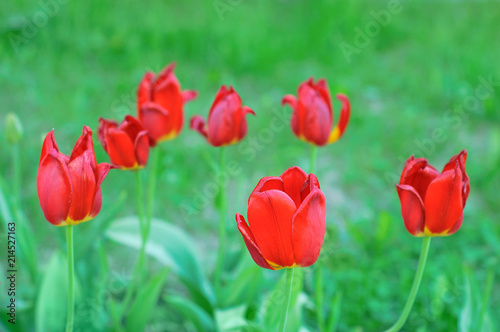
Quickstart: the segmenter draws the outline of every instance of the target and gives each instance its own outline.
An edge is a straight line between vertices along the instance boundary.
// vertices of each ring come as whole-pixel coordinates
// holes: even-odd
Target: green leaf
[[[35,314],[35,320],[36,330],[41,332],[50,331],[63,331],[66,323],[67,307],[67,265],[66,261],[60,253],[56,252],[52,256],[44,274],[43,278],[38,296]]]
[[[327,328],[326,330],[330,332],[334,332],[337,328],[339,320],[342,298],[342,294],[341,292],[337,292],[333,298],[331,304],[331,309],[330,316],[328,320]]]
[[[215,315],[217,323],[218,329],[221,332],[228,331],[232,331],[243,328],[249,324],[244,317],[247,307],[246,305],[241,305],[239,306],[230,308],[216,311]]]
[[[159,297],[161,289],[167,276],[169,269],[165,269],[150,280],[145,286],[140,288],[136,298],[127,317],[126,324],[126,330],[131,332],[140,331],[144,331],[148,322],[150,319]]]
[[[176,310],[180,312],[184,318],[192,323],[195,327],[198,332],[206,332],[215,331],[215,326],[213,320],[207,312],[194,303],[183,297],[173,296],[169,296],[165,298],[166,302],[173,306]]]
[[[459,328],[460,332],[468,332],[472,330],[474,313],[473,312],[473,304],[472,281],[472,272],[469,267],[464,266],[463,268],[465,283],[465,302],[463,307],[461,311],[459,322]]]
[[[211,315],[212,313],[212,304],[214,300],[213,290],[202,272],[201,265],[198,258],[197,251],[194,240],[180,228],[165,221],[153,218],[151,225],[150,234],[146,248],[146,253],[157,260],[161,263],[171,268],[172,272],[177,275],[186,286],[194,300]],[[141,240],[138,216],[130,216],[115,220],[105,233],[109,239],[138,250],[141,245]]]
[[[229,307],[238,305],[244,303],[250,303],[257,299],[264,284],[263,269],[256,264],[247,252],[243,252],[240,262],[234,274],[228,279],[232,281],[227,286],[222,289],[221,304],[222,307]]]

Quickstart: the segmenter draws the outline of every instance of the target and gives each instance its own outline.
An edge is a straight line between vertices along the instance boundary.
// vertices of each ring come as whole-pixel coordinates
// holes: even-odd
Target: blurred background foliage
[[[310,147],[293,136],[288,123],[291,110],[279,106],[282,95],[295,92],[299,83],[312,76],[327,78],[332,94],[345,93],[350,97],[353,115],[345,136],[338,143],[319,149],[316,173],[327,200],[327,235],[321,259],[324,266],[325,314],[329,318],[332,305],[339,310],[338,331],[378,331],[393,324],[406,300],[416,267],[421,240],[410,236],[404,228],[395,186],[406,159],[411,155],[425,157],[440,170],[452,155],[466,148],[469,154],[467,170],[471,180],[471,191],[462,228],[455,236],[433,239],[422,285],[405,331],[476,331],[488,277],[496,272],[483,331],[497,331],[500,327],[500,268],[500,226],[498,222],[500,143],[500,36],[498,28],[499,1],[401,1],[384,26],[374,18],[392,4],[386,1],[227,0],[215,1],[124,1],[22,0],[2,2],[0,13],[0,98],[2,106],[1,128],[9,111],[18,114],[24,127],[24,138],[20,144],[22,169],[22,211],[35,236],[31,243],[37,256],[32,281],[22,265],[18,278],[18,323],[15,328],[1,320],[5,327],[17,332],[43,328],[44,312],[57,313],[58,308],[46,308],[47,303],[66,300],[51,293],[51,275],[64,265],[57,252],[64,249],[64,231],[47,224],[39,207],[35,181],[42,139],[53,127],[61,151],[69,154],[85,123],[96,131],[99,117],[121,119],[126,113],[135,114],[135,92],[142,75],[149,70],[157,72],[173,60],[177,62],[176,73],[184,89],[197,89],[200,97],[185,106],[185,120],[196,114],[206,115],[220,84],[232,84],[258,117],[248,117],[248,138],[227,150],[228,159],[235,162],[239,171],[229,180],[229,246],[222,300],[215,305],[210,283],[216,255],[218,214],[206,184],[214,183],[213,165],[219,154],[196,133],[186,128],[176,140],[162,144],[158,193],[154,213],[160,227],[177,227],[185,233],[181,237],[155,239],[161,245],[184,249],[172,254],[177,267],[158,253],[151,252],[150,268],[157,273],[167,264],[171,269],[149,321],[149,331],[204,331],[217,327],[221,330],[270,330],[273,323],[272,311],[259,315],[282,273],[259,269],[251,260],[233,220],[235,212],[246,214],[247,197],[261,176],[278,175],[293,164],[308,170]],[[122,298],[137,252],[119,233],[124,230],[113,220],[135,214],[133,173],[112,171],[102,186],[104,201],[100,217],[75,229],[78,285],[77,322],[87,330],[108,331],[110,322],[109,298]],[[293,299],[297,313],[293,327],[316,331],[312,268],[304,269],[304,287]],[[0,162],[2,196],[9,205],[13,171],[11,149],[3,136]],[[95,135],[96,156],[99,162],[108,160]],[[7,257],[4,248],[0,253],[2,270]],[[8,219],[8,209],[4,203],[1,218]],[[64,320],[64,310],[52,318]],[[279,129],[270,126],[278,118]],[[2,300],[7,292],[1,284]]]

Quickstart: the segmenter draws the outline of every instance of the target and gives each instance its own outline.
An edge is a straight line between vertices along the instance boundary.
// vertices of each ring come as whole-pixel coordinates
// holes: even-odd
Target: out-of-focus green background
[[[324,1],[286,0],[156,1],[3,1],[0,10],[0,77],[1,131],[7,111],[20,116],[25,135],[21,145],[23,210],[37,238],[38,268],[43,273],[53,252],[64,248],[64,230],[47,224],[38,205],[35,181],[42,139],[53,127],[61,152],[69,154],[85,123],[96,131],[99,117],[121,120],[126,113],[135,114],[135,90],[145,71],[159,71],[170,62],[177,61],[176,74],[184,89],[196,89],[200,97],[185,106],[185,127],[179,138],[161,145],[161,169],[154,215],[181,227],[193,237],[206,274],[212,273],[216,253],[218,215],[211,202],[199,203],[206,184],[213,181],[210,163],[219,153],[186,125],[192,114],[206,115],[219,86],[231,83],[258,117],[248,117],[248,135],[244,141],[227,149],[228,159],[237,162],[242,171],[229,181],[229,244],[238,253],[243,242],[232,217],[237,211],[246,215],[247,196],[262,176],[278,175],[293,164],[308,170],[310,147],[292,135],[288,122],[290,109],[279,106],[282,95],[296,92],[297,85],[309,77],[326,78],[333,95],[344,92],[351,99],[352,117],[345,136],[336,144],[319,149],[316,172],[327,201],[327,252],[322,257],[325,267],[325,299],[328,304],[333,294],[343,293],[338,331],[379,331],[391,325],[399,315],[411,285],[422,239],[410,237],[403,225],[395,184],[408,156],[425,157],[440,170],[451,156],[466,148],[468,152],[467,171],[472,183],[462,229],[453,236],[433,239],[422,285],[405,331],[466,331],[478,317],[488,272],[496,273],[483,332],[500,329],[500,270],[497,265],[500,252],[499,198],[500,172],[500,38],[498,19],[499,1]],[[135,213],[133,173],[112,170],[102,186],[104,201],[101,215],[121,201],[117,217]],[[192,331],[191,322],[163,302],[153,317],[153,322],[165,322],[164,329],[174,331]],[[111,270],[131,265],[136,253],[104,240]],[[0,164],[3,192],[8,200],[13,173],[10,147],[1,137]],[[77,261],[77,273],[91,276],[97,250],[93,246],[88,255],[83,254]],[[302,327],[315,331],[312,298],[303,308]],[[266,283],[257,286],[256,297],[273,287],[281,272],[264,271]],[[20,298],[33,299],[39,285],[23,289],[22,275],[17,283]],[[19,325],[32,326],[27,321],[34,302],[23,301],[27,314],[18,308]],[[174,274],[170,274],[165,287],[183,290]],[[76,248],[89,225],[75,227]],[[95,135],[97,161],[108,161]],[[2,244],[0,266],[5,270],[5,249]],[[93,295],[84,286],[80,291],[89,299]],[[279,129],[269,127],[276,117],[280,122]],[[339,102],[334,100],[335,120],[338,116]],[[231,260],[226,267],[229,272],[237,264]],[[7,298],[1,285],[2,308]],[[312,287],[306,285],[305,294],[313,295]],[[3,227],[1,243],[6,243]]]

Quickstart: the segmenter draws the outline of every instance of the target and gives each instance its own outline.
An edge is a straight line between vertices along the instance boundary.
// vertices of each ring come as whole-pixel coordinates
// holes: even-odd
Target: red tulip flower
[[[127,115],[119,126],[117,122],[100,118],[99,120],[98,137],[104,149],[109,156],[112,164],[117,167],[123,169],[139,169],[144,167],[147,163],[149,152],[149,138],[147,132],[139,121],[131,115]]]
[[[300,139],[314,145],[321,146],[335,142],[344,134],[350,118],[350,104],[347,96],[340,94],[336,96],[342,103],[342,108],[340,113],[340,117],[336,125],[332,130],[333,118],[333,111],[331,97],[326,81],[320,78],[317,83],[311,78],[299,85],[298,92],[298,98],[292,95],[286,95],[282,100],[282,105],[288,104],[293,110],[291,122],[291,127],[294,134]]]
[[[151,147],[161,142],[169,140],[177,137],[182,129],[183,121],[183,107],[185,103],[196,98],[198,92],[191,90],[181,91],[180,83],[174,74],[175,63],[168,65],[155,79],[155,74],[151,72],[147,72],[140,83],[137,94],[138,108],[138,118],[149,133]]]
[[[299,266],[306,267],[316,262],[324,239],[326,210],[325,199],[315,175],[306,173],[298,167],[292,167],[287,170],[279,177],[266,177],[262,178],[249,197],[247,214],[249,226],[242,215],[236,214],[237,226],[254,261],[261,267],[274,270]]]
[[[195,116],[191,118],[190,124],[190,128],[197,131],[206,138],[211,145],[217,147],[235,144],[240,141],[245,137],[247,130],[247,123],[245,117],[248,113],[255,115],[253,110],[246,106],[242,106],[242,102],[238,93],[230,85],[229,90],[224,84],[218,92],[209,112],[208,119],[208,127],[205,121],[201,116]]]
[[[468,152],[464,150],[458,154],[452,157],[441,173],[428,163],[427,159],[410,157],[406,162],[397,189],[401,204],[402,214],[406,228],[413,236],[444,236],[453,234],[461,227],[463,219],[463,212],[470,190],[469,178],[466,173],[465,166]]]
[[[99,213],[102,203],[101,184],[111,167],[110,163],[102,163],[97,166],[92,139],[92,130],[84,125],[82,135],[78,140],[69,157],[59,152],[54,136],[54,131],[49,132],[44,141],[37,176],[37,190],[41,208],[47,220],[52,224],[58,226],[75,225],[92,219]]]

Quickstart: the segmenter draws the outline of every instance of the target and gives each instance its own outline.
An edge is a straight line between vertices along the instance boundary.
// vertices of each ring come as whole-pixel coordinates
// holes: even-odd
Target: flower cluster
[[[147,72],[140,83],[137,92],[137,115],[125,115],[121,123],[114,120],[99,118],[98,138],[111,163],[96,163],[91,128],[85,126],[69,157],[60,152],[56,143],[53,130],[48,133],[43,143],[37,177],[37,190],[41,208],[47,221],[56,226],[68,226],[68,249],[72,245],[72,226],[92,219],[98,215],[102,205],[101,186],[110,169],[133,170],[137,172],[147,166],[150,149],[157,149],[158,144],[176,138],[182,131],[184,120],[184,104],[198,97],[195,90],[182,90],[180,83],[174,73],[175,63],[169,65],[158,74]],[[309,267],[317,261],[325,238],[326,220],[326,199],[315,174],[308,174],[295,165],[279,176],[268,176],[261,179],[248,197],[247,222],[242,214],[236,213],[236,225],[252,258],[259,267],[271,270],[285,269],[293,278],[293,267]],[[424,158],[410,157],[405,164],[397,188],[404,225],[411,235],[424,238],[422,254],[414,286],[418,288],[431,237],[451,235],[458,231],[464,219],[463,213],[470,191],[469,177],[466,172],[467,151],[463,151],[451,158],[440,173]],[[293,111],[290,124],[292,131],[299,139],[312,145],[313,149],[336,142],[345,134],[349,122],[351,109],[348,97],[343,94],[335,95],[341,104],[338,120],[334,121],[333,103],[326,80],[310,78],[299,85],[297,95],[284,95],[281,106],[289,105]],[[257,115],[250,107],[244,105],[240,96],[232,86],[221,85],[208,112],[207,120],[197,114],[189,120],[189,127],[202,135],[211,146],[220,148],[239,143],[248,132],[247,114]],[[215,273],[215,287],[220,283],[220,271],[224,261],[225,211],[221,208],[218,261]],[[138,266],[145,260],[144,255],[151,219],[151,209],[149,214],[139,213],[142,243]],[[395,331],[406,318],[416,293],[416,288],[411,293],[404,313],[396,324]],[[149,191],[154,196],[155,177],[150,180],[153,189]],[[12,142],[18,139],[17,131],[13,131]],[[70,273],[70,293],[74,290]],[[222,202],[224,197],[222,188],[220,195]],[[68,250],[68,261],[73,261]],[[139,182],[141,173],[136,173]],[[284,329],[282,320],[279,325]],[[73,325],[69,317],[68,324]]]

